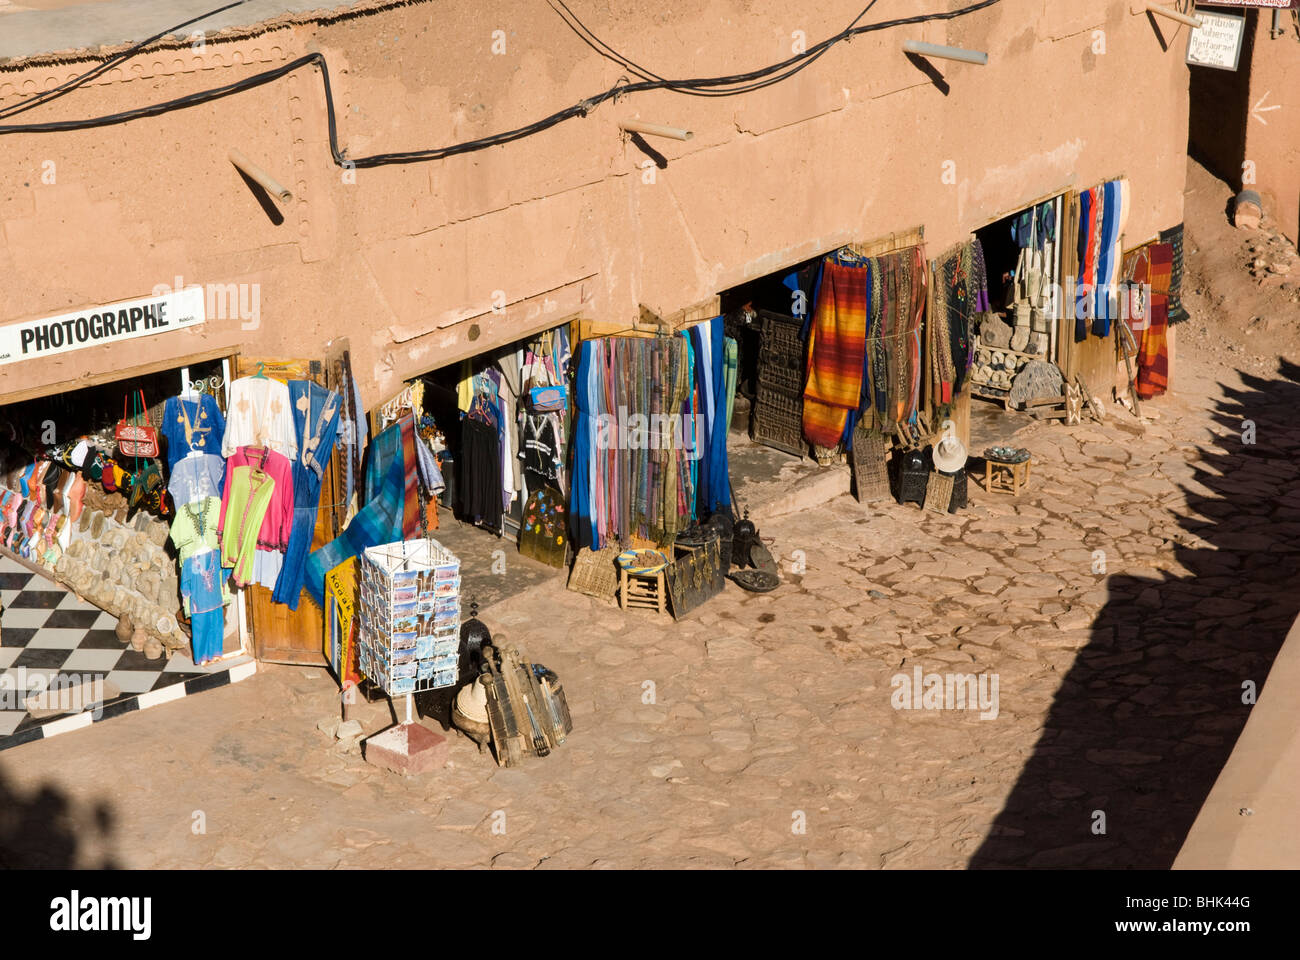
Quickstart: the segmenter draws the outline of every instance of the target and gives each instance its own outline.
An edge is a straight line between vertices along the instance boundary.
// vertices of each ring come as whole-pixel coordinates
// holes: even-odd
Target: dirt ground
[[[1237,230],[1226,214],[1234,196],[1233,190],[1194,160],[1188,160],[1185,239],[1186,271],[1182,297],[1192,318],[1179,329],[1180,360],[1183,346],[1211,365],[1270,376],[1276,373],[1277,358],[1300,358],[1300,259],[1267,212],[1259,230]]]
[[[761,525],[781,558],[786,584],[770,595],[749,595],[731,587],[682,623],[631,614],[546,584],[489,608],[481,618],[560,674],[575,717],[573,737],[550,757],[505,770],[454,733],[447,768],[407,780],[381,771],[316,728],[336,712],[336,687],[323,670],[269,666],[245,682],[0,754],[0,859],[6,865],[162,867],[1168,867],[1247,718],[1241,682],[1260,684],[1300,605],[1290,586],[1300,569],[1300,502],[1294,497],[1300,370],[1293,362],[1300,325],[1294,280],[1254,281],[1246,255],[1268,237],[1240,235],[1223,221],[1229,189],[1192,163],[1189,169],[1186,302],[1193,318],[1180,331],[1174,394],[1143,404],[1144,424],[1114,404],[1103,425],[1008,424],[1007,439],[1034,451],[1033,481],[1017,500],[970,487],[971,507],[954,516],[842,496]],[[998,716],[982,719],[975,710],[896,710],[896,676],[934,672],[998,676]],[[367,735],[390,723],[385,706],[360,709]],[[1243,442],[1243,420],[1254,423],[1254,443]]]

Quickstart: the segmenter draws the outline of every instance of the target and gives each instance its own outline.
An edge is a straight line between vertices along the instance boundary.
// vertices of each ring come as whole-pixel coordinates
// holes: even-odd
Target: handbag
[[[166,497],[166,491],[160,461],[152,460],[131,477],[130,484],[129,508],[133,511],[141,509],[153,514],[164,517],[169,513]]]
[[[561,412],[567,409],[567,392],[565,386],[550,385],[533,387],[528,390],[529,405],[532,410],[539,413],[552,412]]]
[[[563,384],[557,383],[547,363],[550,354],[545,342],[528,369],[525,383],[528,388],[528,406],[534,413],[564,412],[567,408],[567,387]]]
[[[139,424],[128,422],[126,411],[127,400],[124,396],[124,416],[115,426],[114,436],[120,451],[124,456],[144,458],[154,458],[158,456],[158,442],[156,428],[150,424],[148,411],[143,398],[143,390],[138,391],[140,409],[145,423]],[[137,418],[142,415],[138,411],[132,418]]]

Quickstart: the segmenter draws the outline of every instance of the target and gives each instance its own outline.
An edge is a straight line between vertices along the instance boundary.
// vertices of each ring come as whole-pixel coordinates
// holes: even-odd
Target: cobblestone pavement
[[[971,488],[972,508],[952,517],[888,503],[865,507],[846,497],[761,525],[782,558],[787,582],[771,595],[747,595],[732,586],[682,623],[629,614],[562,590],[496,604],[483,618],[560,674],[573,708],[575,735],[551,757],[505,771],[456,736],[448,769],[407,780],[377,770],[315,728],[335,705],[334,685],[322,671],[272,666],[242,684],[0,754],[0,848],[6,865],[220,866],[769,867],[1168,866],[1246,719],[1243,682],[1262,686],[1271,660],[1300,605],[1294,590],[1300,522],[1294,482],[1300,378],[1290,364],[1269,382],[1225,374],[1221,383],[1189,356],[1180,366],[1179,395],[1146,405],[1158,417],[1141,429],[1127,413],[1080,428],[1032,424],[1011,438],[1035,453],[1032,483],[1017,501]],[[998,675],[998,715],[984,720],[973,710],[894,710],[892,677],[924,672]],[[379,704],[361,711],[368,734],[387,724]],[[1254,444],[1243,443],[1243,418],[1254,423]]]

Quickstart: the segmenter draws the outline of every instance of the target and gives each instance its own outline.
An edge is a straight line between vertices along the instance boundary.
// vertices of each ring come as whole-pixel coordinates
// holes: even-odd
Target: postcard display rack
[[[408,715],[410,710],[409,694],[455,685],[458,680],[460,633],[460,560],[433,539],[417,539],[368,548],[362,556],[358,641],[358,661],[361,672],[391,696],[408,695]]]

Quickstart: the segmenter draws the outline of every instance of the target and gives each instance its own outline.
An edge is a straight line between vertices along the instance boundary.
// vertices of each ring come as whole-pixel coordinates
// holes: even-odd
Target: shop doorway
[[[410,379],[401,393],[371,414],[376,431],[411,409],[416,413],[418,443],[423,443],[438,465],[441,486],[425,514],[430,535],[461,560],[461,598],[480,609],[566,575],[568,551],[567,504],[572,407],[569,396],[572,344],[576,343],[575,323],[568,321],[509,344]]]
[[[1005,412],[1022,407],[1026,399],[1061,395],[1064,381],[1059,369],[1063,288],[1061,241],[1064,213],[1062,195],[1048,197],[974,231],[983,253],[988,280],[989,309],[982,314],[976,329],[975,356],[971,374],[972,396],[1001,404]]]
[[[0,750],[243,678],[255,668],[241,642],[237,615],[226,613],[219,661],[196,667],[189,647],[189,625],[178,589],[176,552],[169,538],[173,509],[151,479],[136,497],[126,479],[152,475],[160,458],[127,456],[115,439],[115,427],[124,415],[160,428],[167,399],[184,391],[207,394],[223,410],[231,359],[218,356],[193,358],[186,367],[128,371],[119,379],[43,396],[31,396],[0,408],[0,641]]]

